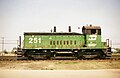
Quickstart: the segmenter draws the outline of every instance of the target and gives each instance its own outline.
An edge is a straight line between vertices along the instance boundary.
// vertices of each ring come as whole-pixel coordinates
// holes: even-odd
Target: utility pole
[[[4,50],[4,37],[2,37],[2,53]]]

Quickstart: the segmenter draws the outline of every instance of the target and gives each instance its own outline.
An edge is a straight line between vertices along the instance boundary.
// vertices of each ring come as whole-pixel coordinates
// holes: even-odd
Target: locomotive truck
[[[69,26],[69,32],[56,32],[56,27],[54,27],[54,31],[52,32],[24,32],[24,44],[21,53],[22,51],[22,56],[27,57],[30,59],[42,58],[49,59],[54,58],[54,59],[58,57],[75,57],[79,59],[90,58],[101,58],[103,59],[107,57],[111,57],[111,47],[109,45],[109,39],[106,39],[106,42],[102,42],[101,33],[101,27],[99,26],[95,26],[89,25],[91,26],[83,26],[82,29],[82,35],[81,33],[71,32],[71,26]]]

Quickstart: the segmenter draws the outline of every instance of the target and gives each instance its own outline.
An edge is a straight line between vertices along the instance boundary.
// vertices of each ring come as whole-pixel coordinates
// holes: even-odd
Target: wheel
[[[105,59],[106,57],[106,55],[102,54],[100,57],[100,59]]]
[[[106,57],[107,56],[103,53],[101,52],[100,51],[98,55],[99,59],[105,59]]]
[[[84,52],[78,52],[77,57],[77,58],[81,60],[86,58],[83,56],[84,54]]]
[[[28,60],[35,60],[34,57],[28,56]]]
[[[46,59],[50,60],[51,58],[51,54],[52,56],[51,52],[47,52],[46,55]]]

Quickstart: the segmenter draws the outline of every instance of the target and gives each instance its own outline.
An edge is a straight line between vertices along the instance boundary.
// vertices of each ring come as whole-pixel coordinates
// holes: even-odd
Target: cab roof
[[[91,26],[83,26],[82,30],[83,29],[101,29],[101,27],[99,26],[95,26],[89,25]]]

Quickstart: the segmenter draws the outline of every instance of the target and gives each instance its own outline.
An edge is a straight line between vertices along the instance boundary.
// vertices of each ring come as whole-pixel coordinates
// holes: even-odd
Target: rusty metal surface
[[[83,29],[101,29],[101,27],[99,26],[83,26]]]
[[[24,35],[81,35],[83,34],[72,32],[51,32],[53,33],[49,32],[24,32]]]
[[[0,60],[17,60],[17,56],[0,56]]]

